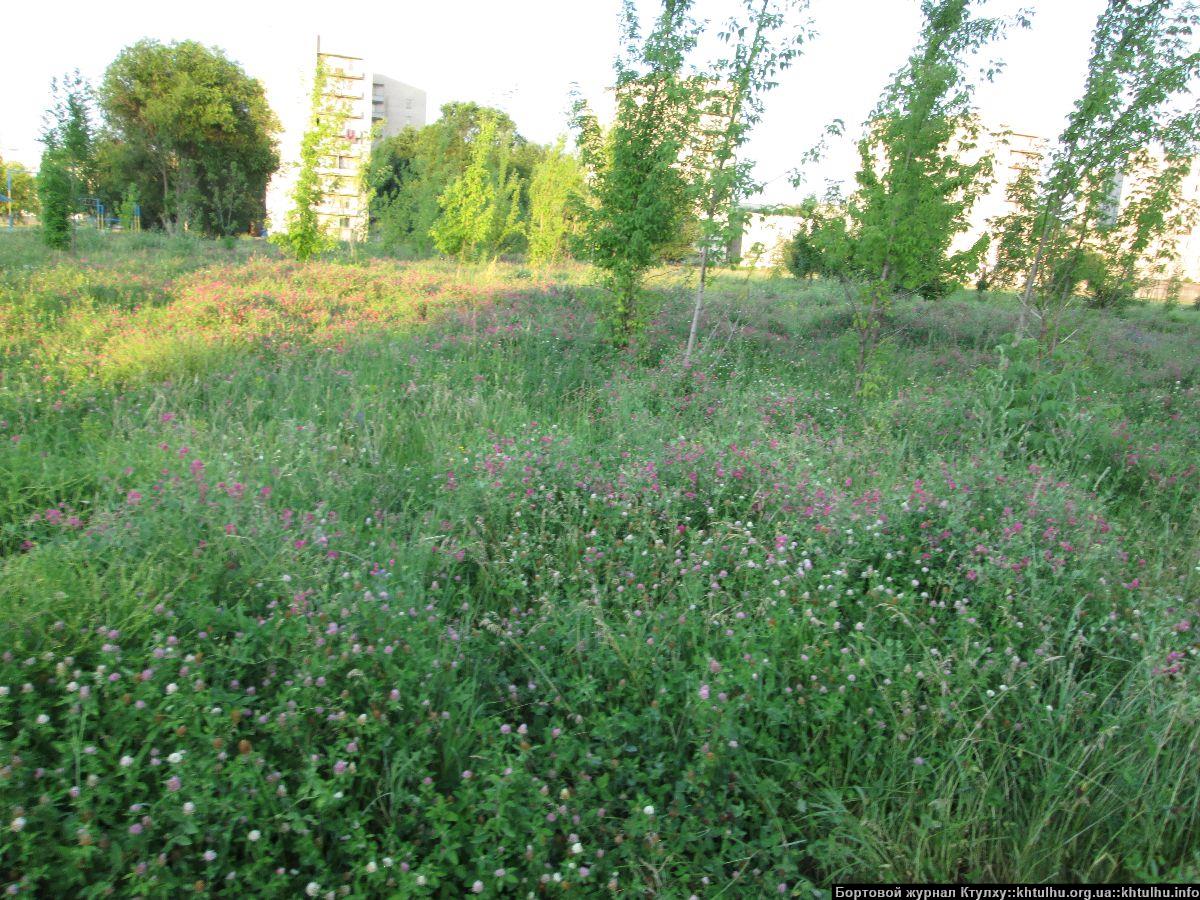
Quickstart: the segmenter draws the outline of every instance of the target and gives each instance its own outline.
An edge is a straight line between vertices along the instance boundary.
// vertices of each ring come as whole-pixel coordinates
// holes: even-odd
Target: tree
[[[51,80],[52,104],[45,115],[41,140],[45,147],[39,169],[38,182],[43,237],[46,244],[57,249],[65,249],[71,245],[73,237],[73,216],[81,207],[81,199],[88,194],[94,180],[95,157],[91,123],[93,100],[90,86],[77,70],[61,80]]]
[[[404,245],[423,254],[437,249],[431,233],[443,212],[440,201],[451,184],[462,176],[474,157],[475,147],[485,121],[489,119],[495,123],[495,139],[507,141],[508,165],[522,185],[528,184],[533,169],[545,153],[541,148],[525,140],[517,131],[512,119],[503,111],[467,102],[454,102],[443,105],[439,119],[419,130],[409,130],[380,142],[373,149],[366,182],[376,190],[371,212],[378,233],[386,245]],[[521,218],[528,216],[524,188],[521,193]]]
[[[93,119],[95,100],[91,85],[76,70],[60,79],[51,79],[52,103],[43,118],[43,130],[41,139],[45,147],[57,152],[59,162],[66,172],[70,181],[72,212],[78,210],[81,199],[91,194],[95,186],[96,162]]]
[[[325,185],[318,170],[325,158],[336,149],[335,144],[343,131],[347,113],[340,102],[327,96],[328,71],[322,60],[318,60],[312,84],[309,124],[301,140],[299,172],[291,195],[292,204],[286,216],[284,230],[273,233],[271,241],[299,260],[306,260],[330,248],[333,242],[323,229],[317,210],[325,194]]]
[[[41,210],[41,226],[43,239],[47,246],[56,249],[67,249],[72,245],[72,217],[74,210],[72,179],[69,160],[62,148],[48,148],[43,153],[38,176],[38,188]]]
[[[974,151],[979,127],[972,109],[973,86],[964,69],[967,59],[1005,32],[1006,21],[972,16],[972,0],[922,0],[923,26],[919,46],[892,80],[867,124],[867,133],[859,143],[860,166],[855,193],[843,203],[835,194],[826,207],[809,206],[821,215],[810,220],[799,236],[805,245],[792,252],[799,270],[835,277],[841,282],[858,340],[855,391],[863,390],[865,372],[882,334],[883,318],[897,290],[936,298],[980,266],[987,238],[956,254],[948,251],[955,235],[966,229],[968,213],[988,182],[991,159],[985,155],[971,161],[968,156]],[[994,66],[985,73],[990,79],[997,70]],[[829,215],[840,206],[845,215]]]
[[[674,238],[693,203],[694,191],[682,164],[694,140],[700,104],[705,88],[703,80],[686,70],[686,58],[695,46],[701,28],[691,16],[692,0],[662,0],[661,11],[643,40],[633,0],[625,0],[623,8],[623,53],[616,58],[616,117],[608,132],[601,131],[597,119],[582,101],[576,102],[574,122],[593,200],[583,213],[582,249],[600,270],[612,300],[609,321],[615,342],[627,344],[640,320],[639,300],[646,271],[658,261],[661,250]]]
[[[558,263],[567,252],[567,241],[575,226],[575,213],[584,187],[582,170],[579,160],[565,151],[564,142],[560,140],[534,169],[529,186],[529,230],[528,243],[530,264],[540,267]]]
[[[13,215],[18,217],[38,212],[38,199],[36,179],[21,163],[0,158],[0,192],[8,193],[8,183],[11,179],[11,208]],[[9,204],[0,204],[0,212],[7,216]]]
[[[463,173],[449,185],[439,198],[440,216],[429,232],[439,251],[465,259],[498,254],[509,240],[520,234],[521,209],[520,202],[521,183],[519,174],[510,166],[511,132],[499,132],[495,119],[486,115],[474,143],[471,161]]]
[[[106,122],[106,141],[118,145],[105,151],[110,177],[109,189],[114,202],[131,182],[137,184],[145,215],[157,219],[168,232],[195,228],[213,235],[244,229],[265,214],[265,186],[278,161],[274,137],[280,125],[266,102],[263,87],[220,51],[189,40],[168,45],[145,39],[124,49],[106,71],[99,95]]]
[[[746,218],[739,205],[755,188],[751,175],[753,163],[736,157],[763,111],[762,96],[776,85],[775,76],[795,58],[807,33],[802,27],[777,39],[776,34],[785,26],[789,12],[807,5],[807,0],[743,0],[745,20],[732,19],[720,36],[728,44],[732,44],[732,54],[718,63],[712,79],[720,87],[710,92],[698,155],[701,249],[698,281],[684,364],[688,366],[696,343],[711,255],[721,246],[727,246],[743,226]]]
[[[1138,282],[1138,264],[1153,249],[1151,265],[1170,256],[1181,221],[1176,211],[1189,158],[1196,153],[1200,132],[1200,106],[1190,101],[1200,66],[1193,30],[1200,16],[1192,0],[1110,0],[1094,28],[1086,83],[1036,189],[1025,183],[1018,211],[1000,223],[1006,268],[1010,271],[1023,262],[1025,274],[1016,339],[1025,338],[1036,321],[1041,351],[1052,353],[1057,343],[1060,315],[1071,303],[1081,282],[1088,281],[1102,302],[1132,296]],[[1120,208],[1121,184],[1134,184],[1131,201]],[[1162,159],[1156,161],[1149,148],[1158,147]]]

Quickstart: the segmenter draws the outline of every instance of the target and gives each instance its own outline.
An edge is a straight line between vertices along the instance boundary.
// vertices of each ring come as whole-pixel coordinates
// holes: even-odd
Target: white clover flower
[[[179,764],[183,759],[183,752],[179,751],[171,753],[168,757],[168,762],[175,764]]]
[[[642,812],[647,816],[655,816],[655,810],[652,805],[648,805],[643,808]]]
[[[165,690],[168,695],[175,694],[178,690],[178,685],[175,683],[170,683],[166,686]]]
[[[320,892],[320,885],[315,882],[309,882],[305,888],[305,892],[308,897],[316,897]],[[290,578],[286,579],[290,581]]]
[[[257,829],[253,829],[247,835],[248,839],[252,842],[257,842],[261,837],[261,832]]]
[[[394,860],[390,857],[383,857],[382,863],[385,868],[390,868],[394,864]]]
[[[577,855],[583,853],[583,848],[581,842],[577,842],[572,845],[571,850],[572,853]]]
[[[190,801],[186,801],[183,805],[182,809],[184,814],[189,816],[194,814],[196,807],[195,803]]]
[[[418,886],[424,886],[427,882],[426,876],[422,875],[417,875],[415,881]]]
[[[365,868],[368,874],[372,874],[377,871],[378,867],[375,861],[371,860],[366,864]]]
[[[38,715],[36,719],[37,724],[42,725],[47,724],[50,720],[49,716],[43,713]]]
[[[27,822],[26,818],[22,816],[17,816],[11,821],[10,828],[13,832],[19,832],[23,830]]]
[[[127,767],[131,766],[134,762],[134,758],[129,755],[125,755],[121,757],[120,762],[121,767]]]

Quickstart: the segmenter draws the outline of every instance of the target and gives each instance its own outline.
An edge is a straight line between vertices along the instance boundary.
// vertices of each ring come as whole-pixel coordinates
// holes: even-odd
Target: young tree
[[[484,255],[497,255],[504,247],[506,242],[520,233],[520,177],[510,166],[511,133],[499,132],[496,120],[486,115],[474,143],[471,162],[460,176],[448,186],[439,199],[441,215],[431,229],[430,234],[440,252],[458,256],[464,260]]]
[[[564,142],[560,140],[534,169],[529,188],[529,260],[532,265],[540,267],[554,264],[560,261],[567,251],[567,240],[575,224],[574,218],[577,201],[583,190],[583,173],[578,159],[564,151]]]
[[[51,80],[52,105],[45,115],[41,140],[45,147],[39,171],[38,190],[42,211],[42,232],[46,244],[59,250],[70,246],[73,238],[73,216],[80,208],[82,198],[87,195],[94,179],[95,163],[91,116],[93,100],[90,86],[77,70],[61,80]]]
[[[299,169],[292,193],[292,205],[286,216],[285,227],[271,236],[271,241],[297,259],[306,260],[331,248],[333,242],[323,229],[317,210],[323,199],[325,186],[318,170],[327,156],[334,150],[339,135],[343,133],[347,113],[342,105],[325,96],[329,75],[323,61],[319,60],[315,70],[312,88],[309,125],[301,140]]]
[[[693,144],[704,83],[686,69],[686,58],[695,46],[701,28],[691,16],[692,0],[662,0],[661,10],[648,34],[642,40],[634,0],[624,0],[623,52],[616,61],[616,114],[613,126],[605,134],[583,102],[576,103],[575,120],[583,162],[589,172],[589,185],[593,202],[583,210],[582,248],[601,272],[613,302],[609,318],[615,342],[627,345],[639,320],[639,300],[646,271],[658,261],[661,250],[675,237],[693,202],[692,186],[681,162]]]
[[[855,193],[842,205],[835,195],[812,226],[803,232],[809,269],[841,280],[858,340],[856,391],[862,391],[866,369],[882,334],[883,318],[897,290],[937,298],[979,266],[987,238],[958,253],[949,252],[955,235],[966,229],[968,213],[988,182],[992,160],[986,155],[970,161],[979,129],[972,108],[973,84],[964,67],[968,59],[1002,34],[1008,24],[1001,19],[972,16],[973,0],[922,0],[924,23],[919,46],[889,85],[867,125],[867,135],[858,143],[861,162]],[[845,215],[828,215],[840,205]],[[994,66],[984,74],[990,78],[996,70]]]
[[[95,98],[90,84],[76,70],[60,79],[52,79],[51,84],[52,105],[43,118],[42,142],[47,147],[59,151],[59,157],[70,178],[73,204],[77,207],[81,199],[91,193],[95,183],[96,163],[93,117]]]
[[[189,40],[168,45],[145,39],[124,49],[106,71],[99,95],[107,126],[106,141],[119,145],[106,153],[114,202],[131,182],[137,182],[144,210],[170,231],[195,228],[214,235],[232,227],[241,230],[264,216],[266,182],[279,163],[274,138],[280,124],[267,104],[263,87],[220,51]],[[219,195],[224,214],[218,210],[213,198]],[[232,226],[227,214],[234,210]]]
[[[67,249],[72,245],[72,217],[74,210],[72,178],[69,163],[65,153],[61,149],[48,147],[43,154],[38,175],[38,188],[41,210],[41,227],[43,239],[47,246],[56,249]]]
[[[711,255],[722,246],[726,246],[745,224],[739,205],[755,188],[751,162],[736,157],[763,111],[762,96],[776,85],[775,76],[789,66],[809,32],[797,23],[783,33],[790,12],[807,7],[807,0],[743,0],[744,19],[733,18],[719,36],[733,48],[730,56],[719,61],[711,78],[717,87],[711,91],[701,126],[702,141],[697,153],[701,239],[699,275],[684,362],[688,366],[695,347]]]
[[[1026,187],[1019,212],[1000,224],[1008,256],[1026,261],[1017,339],[1025,338],[1036,321],[1042,352],[1052,352],[1057,343],[1060,314],[1071,304],[1080,281],[1091,280],[1094,293],[1131,297],[1136,285],[1138,262],[1153,245],[1161,256],[1170,256],[1172,232],[1180,226],[1170,213],[1177,208],[1188,159],[1196,153],[1200,130],[1200,106],[1192,100],[1200,65],[1194,30],[1200,16],[1192,0],[1110,0],[1095,25],[1086,82],[1036,191]],[[1120,209],[1121,183],[1137,184],[1132,201]],[[1160,148],[1164,162],[1156,164],[1148,151],[1153,146]]]

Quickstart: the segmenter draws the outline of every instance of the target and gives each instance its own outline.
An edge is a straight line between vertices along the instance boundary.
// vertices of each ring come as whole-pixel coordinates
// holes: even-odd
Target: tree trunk
[[[707,243],[702,249],[701,254],[699,279],[695,297],[694,308],[684,360],[684,368],[690,366],[691,357],[695,348],[699,324],[702,311],[706,281],[708,257],[708,248]]]

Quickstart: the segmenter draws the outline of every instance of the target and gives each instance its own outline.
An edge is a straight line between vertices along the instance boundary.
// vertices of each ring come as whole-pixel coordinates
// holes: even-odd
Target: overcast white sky
[[[252,0],[111,0],[104,2],[69,0],[52,5],[5,3],[3,30],[9,40],[0,55],[0,154],[35,166],[41,151],[37,138],[51,78],[76,67],[96,82],[119,49],[145,36],[165,41],[192,39],[219,46],[265,84],[270,101],[283,118],[302,100],[302,77],[311,66],[317,33],[327,49],[365,57],[368,68],[426,89],[431,120],[442,103],[470,99],[506,109],[527,138],[546,143],[565,131],[570,87],[576,82],[587,97],[599,98],[612,79],[612,58],[617,48],[619,0],[365,0],[355,2]],[[809,185],[794,189],[785,177],[834,117],[856,127],[870,111],[889,76],[904,60],[918,35],[918,0],[812,0],[809,13],[819,34],[792,68],[783,73],[748,150],[760,180],[769,182],[760,201],[787,202],[853,172],[854,158],[849,136],[810,175]],[[990,0],[985,9],[1005,15],[1024,5],[1034,8],[1033,28],[1013,33],[990,53],[1008,61],[997,82],[982,87],[976,97],[985,121],[1054,137],[1082,84],[1092,26],[1104,0]],[[715,27],[741,6],[739,0],[697,0],[697,13]],[[655,0],[638,0],[642,9],[653,9]]]

